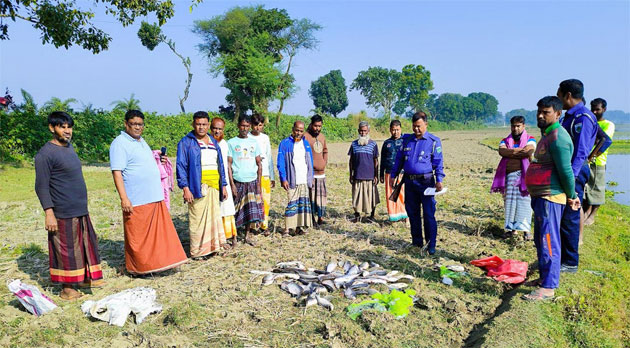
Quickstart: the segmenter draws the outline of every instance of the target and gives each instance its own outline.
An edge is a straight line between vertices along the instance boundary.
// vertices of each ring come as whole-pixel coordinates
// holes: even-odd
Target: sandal
[[[74,293],[71,295],[66,295],[68,294],[61,292],[63,293],[60,293],[59,297],[64,300],[71,301],[81,298],[83,295],[82,293],[78,292]]]
[[[555,295],[547,295],[542,292],[542,288],[538,288],[530,293],[522,296],[522,299],[526,301],[532,301],[530,302],[539,301],[545,301],[553,299]]]

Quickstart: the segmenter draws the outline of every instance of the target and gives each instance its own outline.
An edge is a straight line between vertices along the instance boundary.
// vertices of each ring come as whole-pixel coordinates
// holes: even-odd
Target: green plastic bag
[[[440,266],[440,277],[445,277],[445,276],[449,278],[458,278],[462,275],[461,274],[460,272],[455,272],[451,270],[444,266]]]
[[[409,307],[413,306],[413,296],[417,293],[413,290],[409,289],[404,292],[394,289],[388,294],[377,293],[372,296],[373,300],[367,300],[357,304],[352,304],[347,307],[348,315],[354,320],[361,315],[364,310],[372,309],[377,310],[382,312],[387,311],[394,315],[398,319],[402,318],[408,315],[409,311]]]

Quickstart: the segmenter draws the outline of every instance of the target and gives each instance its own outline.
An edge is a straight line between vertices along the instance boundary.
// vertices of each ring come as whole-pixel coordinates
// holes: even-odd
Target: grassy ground
[[[33,191],[34,173],[32,168],[5,168],[0,175],[0,266],[1,281],[17,278],[39,286],[60,305],[60,309],[38,319],[22,310],[14,296],[0,286],[0,346],[92,346],[96,343],[117,347],[213,346],[260,347],[366,347],[559,346],[604,346],[619,347],[630,344],[627,283],[630,279],[630,216],[628,208],[611,203],[604,206],[596,224],[586,229],[585,246],[582,250],[582,270],[575,276],[562,276],[558,301],[546,304],[523,303],[519,295],[532,290],[524,286],[514,288],[485,278],[482,271],[468,265],[469,260],[492,255],[529,261],[535,270],[535,251],[530,243],[499,239],[502,228],[502,202],[500,196],[487,193],[499,155],[482,143],[489,137],[498,139],[506,129],[477,132],[442,132],[447,177],[445,183],[450,192],[439,198],[437,218],[439,222],[438,251],[434,257],[424,257],[408,247],[409,231],[403,224],[392,225],[385,222],[385,204],[378,205],[379,223],[353,224],[349,222],[352,213],[346,167],[348,144],[330,144],[331,166],[327,173],[329,198],[329,223],[324,229],[311,229],[307,235],[282,239],[277,233],[267,238],[258,236],[259,247],[242,247],[234,253],[184,265],[182,272],[146,279],[130,278],[120,271],[124,264],[122,225],[118,199],[107,166],[84,167],[89,196],[90,212],[97,231],[107,286],[87,294],[83,299],[99,299],[115,292],[135,286],[152,286],[165,310],[137,326],[129,320],[123,329],[82,317],[78,302],[65,302],[56,297],[60,290],[49,283],[46,237],[41,209]],[[276,286],[261,287],[259,279],[248,272],[252,269],[267,270],[279,261],[300,260],[310,267],[322,268],[331,260],[347,260],[357,262],[370,260],[417,277],[412,286],[423,300],[405,319],[395,320],[387,313],[366,313],[356,321],[349,320],[343,309],[352,302],[337,293],[332,296],[333,312],[311,307],[306,312]],[[461,262],[472,276],[456,280],[453,286],[442,285],[434,265]],[[174,193],[172,215],[184,247],[188,248],[186,209],[180,198],[181,190]],[[272,215],[275,231],[282,228],[281,211],[286,197],[277,186],[272,193]],[[603,272],[600,276],[584,270]]]

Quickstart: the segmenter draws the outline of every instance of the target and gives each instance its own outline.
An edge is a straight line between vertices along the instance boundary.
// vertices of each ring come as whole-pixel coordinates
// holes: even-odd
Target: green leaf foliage
[[[83,3],[72,0],[58,0],[54,1],[44,0],[2,0],[0,4],[0,18],[8,18],[14,21],[21,20],[29,23],[41,33],[42,44],[53,44],[56,48],[63,47],[68,48],[73,45],[77,45],[96,54],[108,48],[112,38],[105,32],[97,27],[93,21],[95,9],[90,7],[86,9],[79,6]],[[160,26],[174,15],[174,4],[172,0],[138,0],[130,1],[108,0],[95,1],[93,5],[97,6],[107,14],[116,18],[124,27],[133,23],[137,17],[152,15],[156,16]],[[9,39],[8,23],[3,21],[0,24],[0,40]],[[202,0],[191,0],[192,4],[198,3]]]
[[[312,99],[315,106],[325,112],[331,114],[336,117],[341,112],[348,106],[347,87],[344,79],[340,70],[331,70],[328,74],[324,75],[312,82],[309,90],[309,94]]]
[[[160,26],[156,24],[149,24],[148,22],[142,21],[141,26],[137,34],[143,46],[147,47],[151,52],[160,43],[164,41],[165,38],[162,34]]]
[[[366,99],[366,104],[377,110],[381,107],[386,115],[390,115],[395,102],[398,100],[401,88],[401,73],[393,69],[389,69],[381,67],[370,67],[366,70],[360,72],[351,85],[351,90],[358,90]]]
[[[398,114],[402,114],[404,109],[400,108],[407,107],[411,108],[411,113],[416,113],[414,112],[425,110],[427,101],[429,98],[429,93],[433,88],[433,84],[430,72],[424,66],[411,64],[403,67],[400,79],[400,98],[395,107],[394,111]]]

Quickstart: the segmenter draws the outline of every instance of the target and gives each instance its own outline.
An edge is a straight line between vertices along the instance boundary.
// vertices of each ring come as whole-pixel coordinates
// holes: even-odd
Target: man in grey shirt
[[[35,167],[36,173],[35,190],[45,213],[45,227],[48,232],[50,274],[52,282],[62,284],[61,298],[69,301],[78,298],[82,295],[74,289],[75,284],[81,287],[99,287],[103,285],[97,239],[89,216],[87,204],[87,192],[79,159],[70,142],[74,123],[70,115],[57,111],[48,115],[48,122],[53,138],[41,148],[35,157]]]

